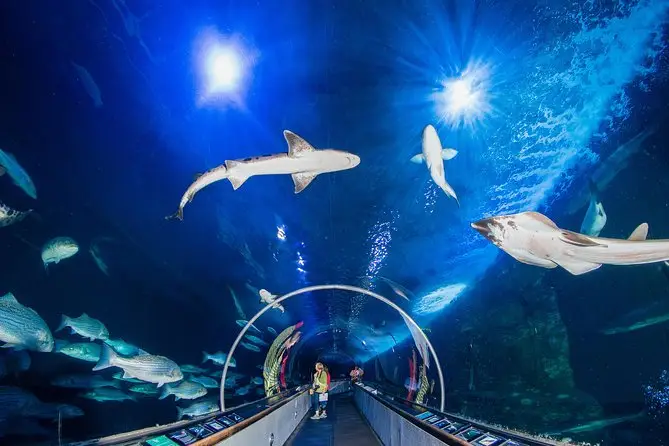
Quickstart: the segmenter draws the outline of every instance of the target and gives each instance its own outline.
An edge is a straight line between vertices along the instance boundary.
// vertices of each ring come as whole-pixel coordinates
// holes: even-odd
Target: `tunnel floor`
[[[314,413],[312,409],[284,445],[289,446],[354,446],[381,445],[375,434],[359,412],[355,405],[351,393],[332,396],[327,408],[327,418],[319,420],[309,419]]]

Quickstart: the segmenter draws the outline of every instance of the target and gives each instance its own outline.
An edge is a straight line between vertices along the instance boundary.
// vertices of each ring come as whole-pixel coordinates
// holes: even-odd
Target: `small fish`
[[[0,341],[5,342],[2,348],[13,348],[16,350],[20,350],[24,349],[43,352],[49,352],[53,350],[54,346],[54,339],[50,330],[43,319],[34,310],[19,303],[12,293],[8,293],[0,297]]]
[[[422,161],[424,160],[435,184],[445,192],[449,196],[455,199],[459,207],[460,203],[454,190],[446,180],[445,176],[444,159],[451,159],[458,153],[453,149],[443,149],[438,135],[435,128],[431,125],[427,125],[423,130],[422,139]],[[416,156],[411,161],[416,162]]]
[[[212,413],[220,411],[219,405],[217,400],[207,399],[202,401],[196,402],[185,408],[177,408],[179,420],[186,416],[191,417],[195,417]]]
[[[269,326],[268,325],[267,330],[271,335],[276,337],[278,334],[275,329]]]
[[[186,205],[191,202],[196,194],[202,189],[213,183],[221,180],[227,178],[227,170],[225,165],[220,165],[202,174],[196,175],[195,180],[188,188],[181,199],[177,212],[164,218],[167,220],[176,219],[183,220],[183,210]]]
[[[157,388],[155,384],[149,383],[143,383],[141,384],[137,384],[132,386],[128,389],[130,392],[143,394],[148,395],[155,395],[159,393],[159,389]]]
[[[102,257],[101,249],[98,243],[94,241],[89,248],[89,252],[100,271],[107,276],[109,276],[109,271],[108,267],[106,263]]]
[[[71,374],[69,375],[60,376],[51,380],[51,384],[58,387],[71,388],[77,388],[88,389],[106,387],[121,388],[121,383],[115,380],[107,380],[100,376],[96,375]]]
[[[131,383],[140,384],[144,383],[144,381],[134,378],[126,377],[124,376],[124,372],[117,372],[112,375],[112,378],[118,380],[127,382]]]
[[[236,396],[242,396],[246,395],[250,392],[251,388],[250,386],[245,386],[237,389],[236,390],[234,394]]]
[[[191,376],[189,379],[194,382],[198,383],[202,385],[206,388],[218,388],[220,385],[219,381],[218,381],[213,378],[206,376]]]
[[[403,298],[407,300],[412,300],[415,298],[414,294],[405,287],[396,282],[382,276],[377,276],[382,280],[390,286],[396,294]]]
[[[4,204],[0,203],[0,227],[4,227],[20,222],[32,212],[32,210],[24,211],[18,211],[10,208]]]
[[[100,388],[87,392],[83,393],[78,396],[89,399],[94,400],[99,402],[112,401],[124,401],[126,400],[137,401],[136,397],[132,395],[129,395],[122,391],[117,389],[111,388]]]
[[[109,339],[109,331],[102,322],[83,313],[80,317],[75,318],[71,318],[65,315],[62,316],[61,324],[59,326],[55,331],[57,332],[67,327],[70,327],[72,332],[77,334],[92,341],[97,339],[104,340]]]
[[[57,265],[60,261],[71,257],[78,253],[79,247],[73,239],[68,237],[56,237],[47,242],[42,249],[41,256],[45,269],[48,269],[48,265],[53,263]]]
[[[156,355],[142,354],[127,358],[120,356],[107,345],[103,345],[99,363],[92,369],[95,371],[105,369],[111,367],[118,367],[124,370],[124,378],[130,378],[134,377],[146,382],[156,383],[159,388],[164,384],[179,381],[183,378],[183,374],[177,364],[173,361],[165,357]]]
[[[220,351],[213,354],[208,353],[203,351],[203,357],[202,364],[209,360],[218,365],[222,365],[224,366],[227,359],[227,354]],[[235,358],[231,358],[229,367],[236,367],[236,362]]]
[[[101,354],[101,348],[99,344],[93,343],[58,343],[54,351],[76,359],[91,362],[98,362]]]
[[[249,322],[246,320],[236,320],[236,324],[241,327],[243,327]],[[262,331],[252,324],[249,328],[250,330],[254,330],[256,333],[261,334],[262,334]]]
[[[76,72],[78,78],[87,94],[91,99],[95,108],[99,108],[103,106],[100,89],[87,69],[71,61],[71,63]]]
[[[30,177],[24,169],[20,165],[16,159],[12,154],[0,150],[0,165],[3,169],[3,174],[7,173],[14,183],[16,185],[22,189],[27,195],[34,199],[37,199],[36,189]]]
[[[183,373],[200,374],[204,374],[208,371],[205,369],[194,365],[186,364],[185,365],[181,365],[180,367]]]
[[[174,395],[176,401],[183,399],[197,399],[207,394],[206,387],[199,383],[186,380],[179,383],[180,384],[172,385],[168,384],[164,386],[163,391],[159,399],[165,399],[170,395]]]
[[[239,343],[241,346],[250,351],[256,352],[260,352],[260,348],[257,346],[253,344],[246,342],[243,341]]]
[[[262,346],[266,346],[270,345],[267,342],[256,336],[247,334],[243,337],[252,343],[258,345]]]
[[[125,356],[132,356],[143,353],[146,354],[147,352],[121,339],[114,340],[112,339],[107,339],[103,341],[111,347],[118,353]]]
[[[253,377],[250,382],[255,385],[262,385],[264,381],[263,380],[262,378],[258,377]]]
[[[259,292],[260,299],[260,303],[269,304],[273,304],[276,299],[277,299],[277,295],[271,293],[265,289],[261,289]],[[283,314],[285,311],[284,307],[280,304],[275,304],[271,307],[280,310]]]
[[[607,221],[607,216],[604,210],[603,205],[599,199],[599,192],[595,183],[590,179],[590,191],[591,193],[590,202],[580,229],[580,233],[590,236],[598,237],[599,236]]]

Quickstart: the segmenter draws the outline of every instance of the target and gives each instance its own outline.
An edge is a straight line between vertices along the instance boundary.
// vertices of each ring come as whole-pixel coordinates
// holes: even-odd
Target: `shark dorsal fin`
[[[631,234],[628,238],[629,241],[642,241],[646,240],[648,233],[648,224],[644,222],[644,223],[640,224]]]
[[[554,222],[544,215],[540,213],[531,211],[527,211],[529,212],[525,212],[525,214],[530,216],[536,220],[546,224],[552,227],[557,229],[558,228],[556,224]]]
[[[560,231],[560,239],[565,242],[577,246],[586,247],[590,247],[599,246],[606,247],[607,245],[599,243],[584,235],[568,231]]]
[[[13,294],[13,293],[10,292],[2,296],[0,296],[0,302],[13,303],[19,303]]]
[[[306,153],[315,151],[315,148],[302,138],[294,133],[288,130],[284,130],[284,136],[289,147],[288,153],[289,157],[298,157]]]

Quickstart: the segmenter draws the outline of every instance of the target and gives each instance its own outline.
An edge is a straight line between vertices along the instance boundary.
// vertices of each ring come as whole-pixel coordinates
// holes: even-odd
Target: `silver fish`
[[[163,356],[144,354],[126,358],[119,355],[115,352],[107,345],[103,345],[99,363],[92,369],[95,371],[105,369],[109,367],[118,367],[124,370],[123,378],[137,378],[146,382],[156,383],[158,388],[164,384],[179,381],[183,378],[183,374],[177,364],[173,361]]]
[[[424,129],[422,135],[422,160],[424,160],[434,183],[449,196],[455,199],[459,207],[460,203],[454,190],[446,180],[445,176],[444,159],[452,159],[458,153],[453,149],[443,149],[441,142],[435,128],[431,125],[427,125]],[[411,162],[416,162],[417,158],[413,157]]]
[[[164,218],[167,220],[175,218],[183,221],[183,210],[186,205],[191,202],[196,194],[202,189],[213,183],[221,180],[227,178],[227,170],[225,165],[220,165],[202,174],[196,175],[195,180],[188,188],[182,197],[177,212]]]
[[[202,364],[209,360],[218,365],[225,365],[227,358],[227,354],[220,351],[213,354],[210,354],[206,352],[203,352],[203,357]],[[229,367],[236,367],[236,362],[235,358],[231,358]]]
[[[0,165],[16,185],[22,189],[27,195],[34,199],[37,199],[36,189],[30,177],[24,169],[20,165],[12,154],[0,150]]]
[[[13,348],[17,350],[25,349],[34,351],[49,352],[53,350],[54,346],[54,339],[52,334],[45,322],[34,310],[19,303],[12,293],[8,293],[0,297],[0,341],[5,342],[2,348]]]
[[[241,346],[250,351],[256,352],[260,352],[260,348],[256,345],[246,342],[243,341],[239,343]]]
[[[276,330],[272,327],[268,326],[267,329],[267,330],[271,335],[276,337],[277,335],[277,334]]]
[[[131,392],[143,394],[148,395],[156,395],[159,391],[155,384],[147,383],[143,383],[141,384],[137,384],[132,386],[127,389]]]
[[[619,265],[632,265],[661,262],[669,259],[669,240],[646,240],[648,225],[644,223],[638,226],[627,240],[592,237],[558,228],[556,224],[544,215],[534,212],[525,212],[519,214],[486,218],[470,225],[498,247],[506,252],[520,262],[547,268],[554,268],[560,266],[576,276],[599,268],[602,264]]]
[[[259,377],[254,377],[251,379],[251,383],[255,385],[262,385],[263,383],[263,379]]]
[[[72,332],[77,334],[92,341],[97,339],[104,340],[109,339],[109,331],[102,322],[83,313],[82,315],[76,318],[71,318],[65,315],[62,316],[61,324],[59,326],[55,331],[57,332],[67,327],[71,328]]]
[[[109,401],[122,401],[126,400],[137,401],[136,397],[132,395],[129,395],[122,391],[117,389],[111,388],[99,388],[91,391],[80,394],[81,397],[93,400],[100,402]]]
[[[108,345],[112,347],[117,353],[127,356],[131,356],[136,355],[142,353],[148,353],[143,350],[121,339],[114,340],[112,339],[107,339],[103,341]]]
[[[219,405],[217,400],[211,400],[207,399],[193,404],[185,408],[177,407],[178,415],[178,419],[181,419],[185,416],[194,417],[209,414],[220,410]]]
[[[42,249],[41,256],[45,269],[47,269],[49,264],[53,263],[57,265],[60,261],[71,257],[78,253],[79,247],[77,243],[72,238],[66,237],[56,237],[56,238],[49,240]]]
[[[164,399],[171,395],[175,395],[175,400],[186,399],[197,399],[207,394],[207,391],[204,385],[192,381],[186,380],[174,385],[168,384],[164,386],[163,391],[159,399]]]
[[[260,338],[254,335],[250,335],[248,334],[243,337],[252,343],[258,345],[262,346],[266,346],[270,345],[267,342]]]
[[[206,388],[217,388],[220,386],[220,382],[216,380],[213,378],[206,376],[191,376],[189,379],[194,382],[198,383],[202,385]]]
[[[56,342],[56,347],[54,351],[79,360],[98,363],[101,352],[101,348],[99,344],[93,343],[66,343]]]
[[[76,72],[78,78],[87,94],[93,102],[93,104],[97,109],[103,106],[100,89],[87,69],[71,61],[71,63]]]
[[[288,146],[288,153],[271,155],[238,160],[226,160],[225,164],[227,168],[227,177],[235,191],[251,176],[262,175],[290,174],[293,180],[295,188],[295,193],[300,193],[320,174],[346,170],[354,168],[360,164],[360,158],[356,155],[345,151],[330,149],[316,149],[304,139],[290,131],[284,130],[283,134]]]
[[[236,320],[236,324],[241,327],[243,327],[249,322],[246,320]],[[249,330],[252,330],[259,334],[262,334],[262,331],[252,324],[249,328]]]
[[[207,372],[207,370],[201,367],[195,366],[196,365],[184,364],[186,365],[181,365],[180,367],[183,373],[200,374],[208,373]]]
[[[77,388],[88,389],[106,387],[121,388],[121,383],[116,380],[108,380],[96,375],[72,374],[57,377],[51,381],[51,384],[58,387],[71,388]]]
[[[32,212],[32,210],[24,211],[18,211],[10,208],[4,204],[0,203],[0,227],[5,227],[21,221]]]
[[[260,303],[269,304],[273,304],[271,307],[280,310],[283,314],[285,311],[284,307],[280,304],[274,303],[278,296],[271,293],[265,289],[261,289],[258,293],[260,297]]]

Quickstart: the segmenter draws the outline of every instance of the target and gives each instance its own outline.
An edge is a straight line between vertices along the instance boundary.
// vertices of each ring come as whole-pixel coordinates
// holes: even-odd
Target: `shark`
[[[227,168],[227,178],[235,190],[242,186],[250,177],[260,175],[290,174],[294,183],[294,190],[296,194],[301,192],[320,174],[347,170],[357,167],[361,161],[357,155],[344,151],[333,149],[317,149],[301,137],[288,130],[284,130],[283,134],[288,146],[288,153],[269,155],[238,160],[226,160],[225,164]]]
[[[602,203],[599,199],[599,195],[597,187],[595,183],[591,181],[590,186],[591,195],[590,196],[590,202],[579,232],[589,236],[599,236],[607,221],[607,216]]]
[[[555,268],[559,266],[574,275],[581,275],[599,268],[602,264],[617,265],[633,265],[669,261],[669,240],[646,240],[649,226],[644,222],[636,228],[628,239],[614,239],[589,236],[559,228],[554,222],[544,215],[537,212],[523,212],[518,214],[499,216],[483,219],[470,224],[473,228],[499,248],[520,262],[545,268]]]
[[[424,129],[422,135],[422,153],[411,158],[411,162],[418,163],[426,162],[425,163],[435,184],[445,192],[449,196],[455,199],[459,207],[460,203],[454,190],[446,180],[445,175],[444,160],[449,160],[454,158],[458,154],[457,150],[449,148],[443,148],[436,130],[432,125],[428,124]]]

